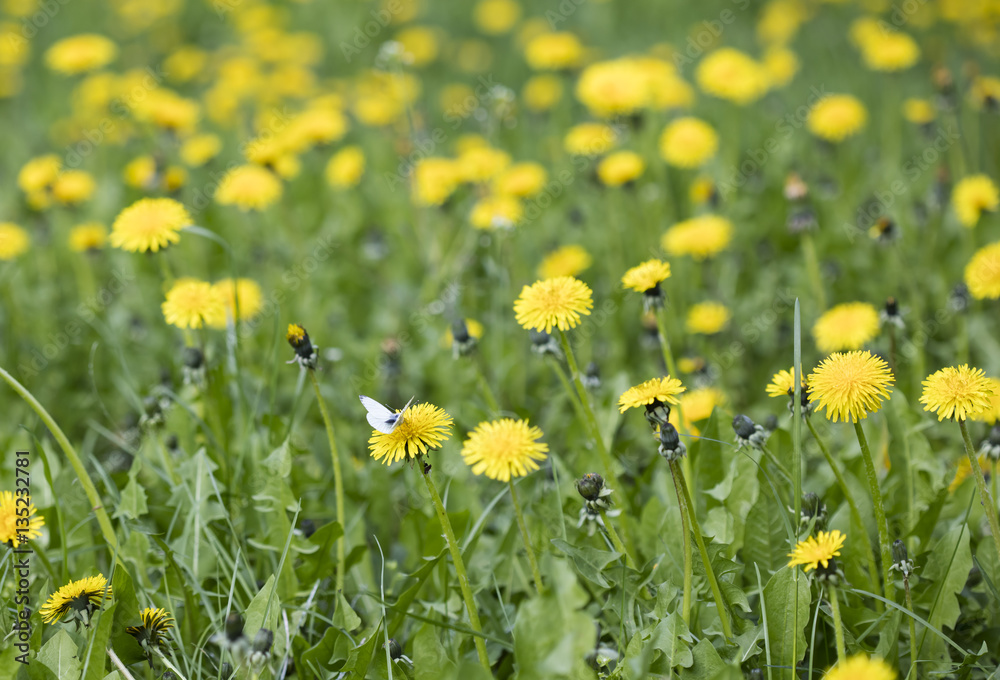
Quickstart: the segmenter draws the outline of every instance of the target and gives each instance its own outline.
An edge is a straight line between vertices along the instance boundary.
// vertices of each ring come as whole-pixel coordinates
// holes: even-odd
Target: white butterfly
[[[414,401],[415,397],[411,398],[400,412],[396,413],[380,403],[373,399],[364,395],[359,395],[359,399],[368,412],[367,419],[370,425],[376,430],[382,433],[387,434],[392,433],[403,419],[404,414]]]

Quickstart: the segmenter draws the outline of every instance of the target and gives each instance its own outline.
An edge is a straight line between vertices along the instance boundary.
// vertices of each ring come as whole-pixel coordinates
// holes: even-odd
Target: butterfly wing
[[[371,398],[363,395],[359,395],[359,399],[368,412],[367,419],[370,425],[376,430],[383,433],[388,434],[394,430],[398,420],[398,414],[392,412],[388,408]]]

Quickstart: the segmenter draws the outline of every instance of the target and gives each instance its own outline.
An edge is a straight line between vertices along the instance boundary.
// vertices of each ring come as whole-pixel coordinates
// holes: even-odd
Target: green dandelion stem
[[[867,475],[867,479],[872,497],[880,545],[880,554],[884,584],[884,593],[887,600],[895,602],[895,588],[889,569],[892,564],[891,549],[888,532],[888,526],[876,471],[868,442],[860,422],[854,421],[854,426],[861,449]]]
[[[332,421],[320,389],[319,383],[314,370],[306,369],[315,391],[317,401],[325,426],[330,448],[334,477],[336,513],[336,518],[343,531],[342,536],[337,539],[337,556],[336,591],[343,591],[344,586],[346,563],[346,535],[344,497],[344,490],[341,466],[336,443]]]
[[[637,569],[635,563],[610,521],[605,509],[601,508],[599,510],[603,525],[615,550],[620,553],[625,557],[626,565],[633,569]]]
[[[983,472],[977,457],[970,437],[965,419],[958,419],[972,471],[975,477],[981,503],[983,505],[994,541],[994,546],[1000,560],[1000,522],[998,522],[997,510],[992,496],[987,488]]]
[[[804,260],[810,283],[813,289],[817,307],[819,312],[825,311],[827,307],[825,293],[820,275],[821,271],[814,241],[809,233],[807,232],[802,234],[802,244]]]
[[[863,519],[853,495],[829,450],[824,443],[811,419],[807,417],[805,420],[819,448],[833,473],[849,507],[852,519],[861,531],[865,533],[865,527]],[[869,577],[874,591],[879,590],[878,569],[870,540],[864,540],[866,547],[866,560],[868,564]],[[884,610],[884,606],[880,601],[876,601],[876,608],[880,613]]]
[[[909,628],[909,634],[910,654],[911,658],[910,662],[910,666],[906,678],[916,677],[917,661],[918,656],[914,617],[911,615],[907,617]],[[914,612],[908,576],[904,576],[904,589],[906,605],[909,612]]]
[[[479,660],[486,671],[492,676],[489,659],[483,637],[479,616],[460,549],[451,524],[438,491],[431,478],[429,473],[421,473],[433,503],[447,543],[455,568],[461,591],[469,616],[471,629],[478,635],[473,636]]]
[[[691,525],[691,529],[701,557],[721,622],[723,633],[727,642],[731,641],[733,635],[727,612],[718,582],[713,569],[711,562],[700,528],[687,486],[683,476],[683,472],[677,460],[671,460],[669,464],[672,472],[681,482],[677,485],[683,493],[683,501],[689,511],[688,515]]]
[[[668,372],[671,377],[679,380],[677,368],[673,356],[666,324],[666,306],[664,306],[659,313],[655,314],[661,349]],[[679,402],[672,407],[677,409],[678,417],[678,432],[683,435],[688,435],[682,404]],[[693,479],[690,460],[685,456],[682,460],[682,467],[685,474],[685,480]]]
[[[477,370],[478,380],[483,397],[487,404],[487,406],[490,410],[491,415],[498,415],[500,411],[499,403],[493,392],[486,375],[486,371],[484,366],[482,357],[480,356],[475,359]]]
[[[586,417],[575,395],[573,387],[565,373],[557,358],[551,356],[549,362],[563,386],[578,417],[582,422],[586,422]]]
[[[690,614],[692,591],[693,555],[690,532],[690,521],[688,517],[689,510],[684,500],[684,494],[681,488],[682,481],[675,473],[672,465],[670,469],[680,512],[683,543],[683,575],[682,618],[687,625],[690,621]]]
[[[803,451],[802,444],[801,423],[803,419],[802,407],[801,322],[800,304],[797,297],[794,304],[793,319],[793,409],[792,432],[793,445],[792,468],[794,518],[796,529],[796,540],[798,536],[798,528],[801,516],[802,490],[802,461]]]
[[[511,497],[520,531],[524,543],[537,593],[541,595],[545,592],[537,560],[528,531],[521,506],[512,479],[508,479],[508,483],[510,491]]]
[[[829,582],[828,587],[829,602],[831,606],[838,662],[846,659],[846,652],[843,627],[839,606],[839,595],[836,586]]]
[[[0,376],[35,412],[52,434],[68,459],[82,487],[95,514],[103,536],[109,548],[117,557],[118,549],[118,542],[112,524],[94,484],[86,470],[82,461],[64,433],[48,412],[27,389],[4,369],[0,366]]]
[[[774,453],[769,450],[766,446],[761,446],[761,450],[770,462],[775,465],[781,474],[788,483],[792,483],[792,474],[780,461]]]
[[[134,676],[129,672],[123,663],[111,647],[108,647],[106,651],[112,663],[125,680],[135,680]]]

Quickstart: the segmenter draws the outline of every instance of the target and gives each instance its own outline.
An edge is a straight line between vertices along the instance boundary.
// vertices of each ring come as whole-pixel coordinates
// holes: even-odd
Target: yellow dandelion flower
[[[101,68],[111,62],[117,56],[117,47],[114,42],[103,36],[92,34],[81,34],[58,41],[45,52],[45,64],[52,70],[69,75],[81,73]]]
[[[964,420],[982,413],[991,407],[994,386],[981,369],[971,368],[966,364],[955,367],[946,367],[932,374],[922,383],[924,387],[920,401],[924,406],[924,410],[937,414],[939,421],[949,418]]]
[[[431,404],[421,403],[410,407],[390,434],[374,430],[369,440],[370,454],[375,459],[388,465],[401,460],[410,459],[423,455],[434,449],[440,448],[441,444],[449,438],[453,420],[444,410]]]
[[[984,211],[996,211],[1000,203],[1000,192],[991,178],[984,174],[979,174],[963,178],[955,186],[952,193],[952,204],[960,221],[965,227],[975,227]]]
[[[490,181],[506,169],[511,164],[511,157],[507,152],[487,146],[479,146],[465,150],[456,160],[459,174],[462,181],[470,183],[484,183]]]
[[[645,293],[658,287],[660,283],[671,276],[670,264],[657,259],[653,259],[645,262],[628,270],[622,278],[622,283],[624,287],[637,292]]]
[[[165,88],[159,88],[147,93],[145,97],[136,101],[132,108],[133,116],[138,120],[150,123],[162,129],[173,133],[186,134],[193,132],[201,115],[201,107],[197,101],[183,97],[177,93]]]
[[[717,254],[726,248],[732,239],[734,229],[732,223],[727,219],[717,215],[706,214],[673,224],[661,238],[661,245],[668,254],[675,256],[689,255],[697,261],[702,261]]]
[[[752,103],[765,94],[769,87],[769,78],[763,66],[746,54],[733,48],[724,47],[713,51],[701,60],[695,72],[695,78],[700,88],[707,93],[743,106]]]
[[[523,219],[523,206],[517,197],[509,195],[494,195],[482,198],[473,206],[470,216],[470,222],[475,228],[485,230],[502,228],[509,229],[517,225]]]
[[[714,387],[701,387],[686,392],[680,399],[681,409],[684,413],[685,420],[693,423],[710,418],[715,407],[725,405],[727,401],[726,395],[720,390]],[[677,427],[676,413],[672,413],[671,422]]]
[[[562,331],[574,328],[579,324],[581,315],[589,315],[593,305],[591,289],[580,280],[568,276],[539,280],[530,286],[524,286],[514,305],[517,323],[526,329],[532,329],[548,333],[555,327]]]
[[[150,155],[144,155],[136,158],[127,163],[124,168],[122,174],[124,180],[127,185],[134,188],[143,189],[150,189],[155,186],[157,178],[157,167],[156,160]]]
[[[521,16],[522,10],[520,5],[513,0],[479,0],[473,10],[473,20],[480,31],[488,35],[499,35],[509,32],[517,23]]]
[[[903,116],[909,122],[919,125],[926,125],[934,121],[936,117],[936,111],[932,100],[917,98],[907,98],[903,103]]]
[[[540,74],[527,80],[522,90],[522,98],[528,111],[541,112],[550,110],[562,99],[564,87],[561,80],[556,76],[548,74]]]
[[[845,353],[835,353],[824,359],[808,378],[810,396],[819,408],[825,408],[827,418],[835,422],[839,420],[856,422],[867,417],[868,413],[877,411],[881,406],[883,398],[889,398],[893,377],[885,361],[867,351],[854,351]]]
[[[61,170],[61,159],[54,153],[30,159],[19,171],[17,181],[19,187],[26,193],[37,193],[49,189],[56,180]]]
[[[874,306],[863,302],[853,302],[838,305],[825,312],[814,325],[812,331],[818,349],[824,353],[839,351],[860,349],[878,334],[879,326],[879,315]]]
[[[731,312],[725,305],[715,302],[704,302],[693,305],[689,310],[685,322],[686,329],[690,333],[711,335],[719,332],[727,326],[731,318]]]
[[[867,121],[867,112],[861,101],[850,95],[840,94],[826,96],[816,103],[809,112],[807,119],[807,127],[815,135],[829,142],[838,143],[849,137],[858,133],[865,125]]]
[[[907,34],[895,32],[885,33],[881,31],[877,37],[873,36],[861,43],[862,58],[869,69],[884,72],[893,72],[908,69],[916,63],[920,55],[920,50],[915,40]]]
[[[955,473],[951,482],[950,482],[947,490],[949,494],[953,494],[961,487],[962,483],[972,475],[972,465],[968,456],[963,456],[958,461],[955,467]],[[986,455],[979,455],[977,460],[981,468],[985,467],[988,461]]]
[[[782,46],[772,46],[766,50],[762,58],[762,65],[771,88],[781,88],[789,84],[800,69],[800,63],[796,54],[791,50]]]
[[[1000,422],[1000,379],[989,377],[987,379],[991,390],[990,401],[989,405],[982,411],[969,417],[973,420],[993,424]]]
[[[336,189],[343,189],[352,188],[358,185],[364,173],[365,167],[365,155],[360,146],[348,146],[341,149],[331,157],[325,169],[325,177],[329,186]]]
[[[90,173],[80,170],[68,170],[59,174],[51,188],[53,197],[59,202],[65,205],[75,205],[90,199],[96,190],[96,181]]]
[[[439,42],[436,29],[428,26],[409,26],[396,34],[395,38],[403,47],[408,57],[410,65],[418,68],[431,63],[437,59],[439,52]]]
[[[235,205],[243,211],[265,209],[277,201],[282,196],[283,186],[280,179],[269,170],[257,165],[250,164],[233,168],[223,177],[215,193],[215,201],[221,205]]]
[[[816,535],[798,543],[792,552],[787,555],[792,559],[788,562],[788,567],[803,565],[805,573],[817,569],[821,564],[825,569],[834,558],[841,555],[840,550],[847,537],[838,530],[834,530],[829,532],[821,531]]]
[[[680,380],[669,376],[655,378],[629,388],[620,397],[618,402],[619,410],[623,414],[627,409],[643,407],[656,403],[669,404],[675,405],[680,403],[676,396],[686,391]]]
[[[476,320],[469,318],[465,318],[464,321],[468,335],[475,340],[480,340],[483,336],[485,330],[483,324]],[[442,348],[447,349],[452,348],[455,338],[452,329],[449,327],[442,336],[440,344]]]
[[[625,58],[591,64],[584,69],[577,83],[576,96],[588,109],[593,115],[605,118],[632,114],[646,106],[650,99],[650,82],[635,60]]]
[[[87,223],[73,227],[69,234],[68,240],[70,249],[75,252],[85,252],[98,250],[104,247],[108,237],[106,228],[101,223]]]
[[[172,199],[164,198],[147,199],[140,200],[120,212],[113,224],[110,240],[112,246],[131,252],[157,251],[179,241],[180,237],[178,233],[182,228],[192,223],[190,215],[182,204]]]
[[[494,179],[493,187],[495,194],[508,195],[525,198],[530,197],[540,192],[544,187],[548,179],[548,175],[544,167],[534,162],[520,162],[511,166]]]
[[[823,680],[896,680],[897,676],[896,670],[883,660],[877,657],[869,658],[863,654],[859,654],[840,661],[824,676]]]
[[[41,536],[40,529],[45,525],[44,518],[38,515],[35,506],[32,504],[27,507],[27,515],[22,515],[25,506],[17,504],[14,494],[9,491],[2,491],[0,495],[0,543],[15,547],[24,542],[37,538]],[[27,519],[27,527],[22,523]],[[20,526],[18,520],[22,520]]]
[[[460,183],[460,176],[457,165],[453,160],[447,158],[430,157],[419,160],[415,165],[412,172],[412,198],[417,205],[430,206],[442,205],[453,193]]]
[[[142,625],[126,627],[126,632],[135,639],[147,654],[151,656],[152,648],[165,646],[168,641],[165,633],[173,627],[174,620],[165,609],[147,607],[141,611],[139,617]]]
[[[180,149],[180,157],[185,164],[192,167],[200,167],[218,155],[222,147],[222,141],[217,135],[209,133],[195,135],[185,140]]]
[[[981,110],[986,107],[993,106],[1000,101],[1000,78],[993,76],[976,76],[971,82],[969,90],[969,97],[975,110]]]
[[[166,294],[166,298],[161,307],[167,323],[183,329],[190,328],[200,328],[206,325],[216,326],[225,323],[226,310],[223,296],[207,282],[190,279],[178,279]]]
[[[111,585],[107,581],[103,575],[98,575],[71,582],[63,586],[51,595],[39,611],[44,623],[54,623],[61,620],[67,615],[79,615],[85,623],[89,623],[90,616],[96,609],[100,608],[105,600],[110,600],[112,595]]]
[[[576,68],[583,60],[584,47],[574,34],[567,32],[548,32],[537,36],[529,41],[525,48],[525,57],[531,69],[549,71]]]
[[[586,249],[579,245],[573,244],[558,248],[545,256],[538,268],[538,274],[541,279],[547,279],[565,276],[574,277],[589,268],[592,263],[592,258]]]
[[[249,320],[255,317],[263,307],[263,295],[259,284],[252,279],[242,278],[237,279],[227,278],[214,283],[212,287],[221,298],[225,306],[225,315],[220,318],[214,318],[208,321],[209,325],[215,328],[225,328],[227,319]]]
[[[565,150],[572,155],[587,156],[597,156],[607,152],[616,144],[617,138],[615,130],[608,125],[601,123],[581,123],[571,128],[564,137],[563,144]]]
[[[545,460],[548,449],[547,443],[536,441],[544,435],[538,427],[530,426],[527,422],[508,418],[480,423],[469,435],[462,448],[463,459],[475,475],[485,475],[491,479],[508,482],[512,477],[524,476],[539,469],[538,461]]]
[[[632,151],[620,151],[611,154],[600,161],[597,167],[597,175],[601,182],[608,186],[619,186],[633,181],[642,175],[645,169],[645,162],[639,154]]]
[[[782,397],[791,396],[794,392],[794,367],[786,370],[782,370],[773,375],[771,382],[766,386],[766,393],[772,397]],[[802,391],[807,390],[807,382],[805,374],[800,371],[801,385]]]
[[[662,158],[671,165],[682,168],[694,168],[702,166],[716,154],[719,142],[718,134],[708,123],[693,117],[683,117],[675,120],[667,125],[660,137],[659,146]]]
[[[30,239],[27,231],[17,225],[7,222],[0,222],[0,261],[12,261],[27,251],[30,245]]]
[[[700,175],[693,180],[689,187],[688,194],[691,201],[696,204],[701,205],[707,203],[716,197],[716,189],[714,181],[710,176],[704,175]]]
[[[976,299],[995,299],[1000,298],[1000,241],[981,247],[973,256],[964,269],[964,280],[972,296]]]

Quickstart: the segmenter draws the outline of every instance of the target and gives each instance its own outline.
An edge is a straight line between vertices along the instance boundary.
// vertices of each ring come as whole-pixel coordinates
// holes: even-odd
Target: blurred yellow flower
[[[435,206],[443,204],[452,194],[460,183],[460,175],[458,166],[453,160],[441,157],[428,157],[419,160],[413,167],[411,180],[412,184],[411,189],[414,202],[418,205]]]
[[[689,310],[686,319],[685,326],[688,333],[711,335],[719,332],[727,326],[731,318],[731,313],[727,306],[714,302],[704,302],[693,305]]]
[[[206,325],[214,326],[225,325],[225,316],[226,312],[222,294],[209,283],[192,279],[178,279],[166,294],[166,298],[161,306],[166,322],[181,329],[200,328]]]
[[[565,276],[575,277],[590,267],[593,261],[591,255],[580,245],[573,244],[560,247],[545,256],[538,268],[538,276],[543,279]]]
[[[642,293],[656,289],[660,283],[671,276],[671,268],[669,263],[656,259],[652,259],[631,268],[624,274],[621,281],[625,288]]]
[[[20,169],[17,180],[18,186],[26,193],[33,193],[49,189],[55,181],[61,170],[62,164],[61,159],[56,154],[48,154],[30,160]]]
[[[528,42],[525,48],[525,58],[531,68],[535,70],[558,70],[575,68],[582,62],[584,51],[583,45],[574,34],[567,32],[552,32],[539,35]]]
[[[824,353],[839,351],[860,349],[877,335],[879,330],[879,315],[874,306],[863,302],[852,302],[840,304],[826,311],[814,324],[812,331],[818,349]]]
[[[358,146],[347,146],[340,150],[331,157],[326,166],[325,177],[329,186],[339,189],[351,188],[358,185],[364,173],[365,167],[365,156],[363,150]]]
[[[597,168],[598,177],[602,183],[608,186],[619,186],[633,181],[643,174],[646,164],[640,155],[632,151],[619,151],[609,155],[600,161]]]
[[[762,64],[771,88],[780,88],[786,86],[794,78],[800,67],[799,59],[793,51],[785,47],[776,46],[768,49],[762,57]]]
[[[0,260],[7,261],[12,261],[27,251],[30,244],[30,239],[27,232],[22,228],[12,223],[6,222],[0,222]]]
[[[698,262],[717,254],[728,246],[733,236],[733,224],[727,219],[718,215],[706,214],[673,224],[661,238],[661,245],[668,254],[676,256],[689,255]]]
[[[995,299],[1000,298],[1000,241],[986,245],[975,252],[964,270],[964,280],[973,298],[978,299]]]
[[[415,67],[421,67],[431,63],[437,58],[439,51],[439,42],[436,29],[426,26],[409,26],[396,34],[395,40],[402,44],[411,65]]]
[[[719,136],[710,125],[699,119],[692,117],[681,117],[668,124],[661,135],[659,142],[661,156],[671,165],[683,168],[694,168],[702,166],[714,156],[718,148]]]
[[[103,248],[108,239],[107,230],[101,223],[87,223],[73,227],[69,234],[68,241],[70,249],[76,252],[82,252],[95,251]]]
[[[617,138],[614,128],[602,123],[582,123],[570,128],[563,140],[564,149],[570,154],[584,156],[596,156],[605,153],[615,145]]]
[[[910,122],[919,125],[926,125],[932,122],[936,116],[936,111],[932,101],[928,99],[912,98],[908,98],[903,103],[903,114],[905,119]]]
[[[183,162],[192,167],[200,167],[218,155],[222,147],[222,141],[216,134],[204,133],[195,135],[186,139],[181,146],[179,154]]]
[[[970,419],[993,424],[1000,422],[1000,379],[992,377],[986,377],[991,392],[989,405],[985,409],[978,413],[971,415]]]
[[[244,320],[251,319],[257,315],[263,307],[263,296],[260,286],[256,281],[246,278],[233,279],[227,278],[217,282],[212,285],[213,290],[223,301],[225,313],[222,317],[214,317],[205,321],[213,328],[226,328],[227,320]]]
[[[92,197],[96,189],[96,181],[90,173],[80,170],[67,170],[58,175],[52,187],[52,195],[59,202],[65,205],[75,205],[88,200]]]
[[[701,89],[707,93],[743,106],[754,102],[766,93],[769,87],[769,78],[762,65],[744,53],[733,48],[723,47],[712,52],[701,60],[695,72],[696,81]]]
[[[480,146],[463,151],[456,160],[458,171],[462,181],[470,183],[484,183],[493,179],[507,168],[511,163],[511,157],[507,152],[488,146]]]
[[[470,222],[475,228],[484,230],[495,229],[509,229],[517,225],[523,217],[523,206],[517,197],[509,195],[492,195],[481,198],[473,207],[470,216]]]
[[[636,61],[628,58],[624,58],[590,64],[583,71],[576,85],[576,96],[588,109],[593,115],[608,118],[620,115],[629,115],[646,106],[650,100],[649,80]]]
[[[473,19],[478,29],[488,35],[500,35],[508,32],[516,25],[522,14],[521,6],[513,0],[479,0],[473,10]]]
[[[101,68],[111,62],[117,56],[117,46],[109,39],[103,36],[95,34],[81,34],[60,40],[51,46],[45,53],[45,63],[52,70],[69,75],[81,73]]]
[[[984,211],[996,211],[1000,202],[1000,195],[996,183],[988,176],[983,173],[962,178],[955,186],[952,193],[952,204],[960,221],[965,227],[975,227]]]
[[[224,176],[215,192],[215,201],[221,205],[235,205],[243,211],[254,210],[263,210],[279,200],[283,192],[283,186],[280,179],[268,169],[252,164],[235,167]]]
[[[192,219],[183,205],[173,199],[165,198],[146,199],[138,201],[121,211],[113,223],[110,241],[112,246],[131,252],[155,252],[179,241],[180,237],[178,233],[182,228],[192,223]]]
[[[141,189],[152,189],[156,183],[157,175],[157,168],[155,159],[150,155],[144,155],[136,158],[126,164],[123,170],[123,178],[126,184],[131,187]]]
[[[561,80],[556,76],[548,74],[540,74],[527,79],[522,91],[522,97],[527,108],[532,111],[539,112],[547,111],[557,104],[561,99],[563,94],[563,85]]]
[[[894,32],[880,32],[880,36],[870,36],[861,43],[862,57],[867,67],[875,71],[890,72],[898,71],[907,69],[914,65],[920,56],[920,50],[913,38],[904,33]]]
[[[544,167],[537,163],[531,162],[523,162],[512,165],[494,179],[494,187],[495,193],[527,198],[539,193],[544,187],[548,179],[547,173]]]
[[[867,112],[863,104],[856,98],[850,95],[837,94],[826,96],[816,103],[808,114],[807,123],[808,129],[815,135],[827,141],[837,143],[858,133],[865,125],[867,121]]]

